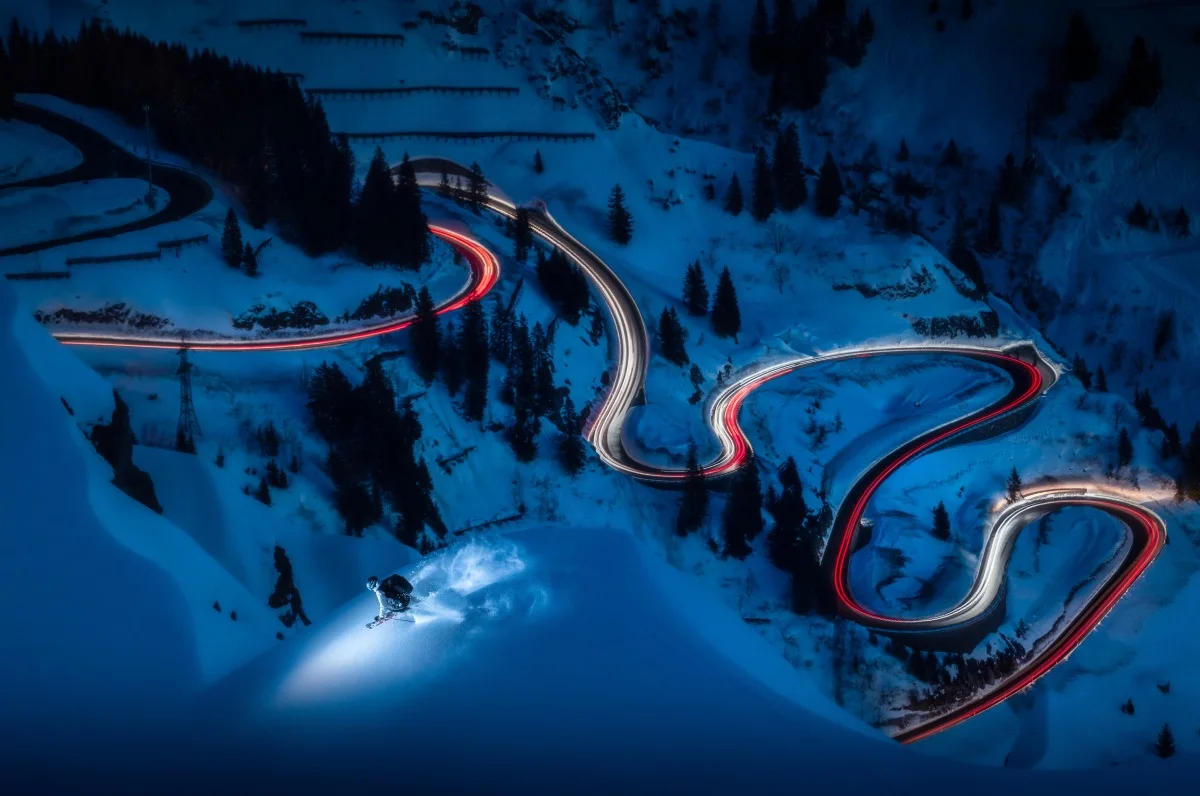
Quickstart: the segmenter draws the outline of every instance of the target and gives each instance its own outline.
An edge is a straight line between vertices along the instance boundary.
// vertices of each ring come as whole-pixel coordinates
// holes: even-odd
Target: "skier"
[[[371,576],[366,583],[366,587],[376,595],[380,606],[380,613],[376,620],[382,619],[390,615],[406,611],[409,607],[413,586],[407,579],[397,573],[387,577],[381,583],[375,576]]]

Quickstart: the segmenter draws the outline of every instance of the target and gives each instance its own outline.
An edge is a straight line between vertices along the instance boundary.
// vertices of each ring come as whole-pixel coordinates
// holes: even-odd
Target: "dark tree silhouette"
[[[724,541],[723,555],[741,560],[745,559],[751,551],[749,544],[762,529],[763,525],[762,513],[762,497],[756,464],[752,461],[734,475],[730,493],[726,503],[722,519],[722,526]]]
[[[416,316],[410,331],[412,342],[411,350],[414,368],[421,379],[428,386],[434,381],[441,362],[441,337],[434,303],[427,287],[423,285],[418,293],[415,306]]]
[[[708,506],[708,497],[707,486],[698,461],[695,443],[689,443],[682,494],[676,524],[676,533],[680,536],[685,536],[699,529],[706,518]]]
[[[545,168],[542,156],[539,150],[535,151],[533,168],[536,174],[542,174]]]
[[[586,452],[583,439],[581,435],[581,423],[570,397],[565,396],[560,414],[562,430],[562,437],[559,444],[559,459],[567,473],[573,476],[581,472],[586,462]]]
[[[237,268],[242,264],[243,242],[241,230],[237,217],[232,208],[229,208],[226,215],[221,242],[221,256],[225,263],[232,268]]]
[[[807,202],[808,192],[801,153],[798,130],[794,121],[777,136],[773,165],[775,192],[779,207],[785,211],[792,211]]]
[[[1117,449],[1118,468],[1123,468],[1132,464],[1133,454],[1133,446],[1128,431],[1123,427],[1119,433]]]
[[[751,22],[751,29],[748,45],[749,59],[752,70],[759,75],[766,75],[770,73],[773,67],[774,55],[774,45],[770,30],[767,12],[763,0],[756,0]]]
[[[720,275],[712,307],[711,322],[714,332],[720,337],[736,337],[741,329],[740,310],[738,306],[736,291],[728,267],[724,267]]]
[[[950,519],[943,502],[940,501],[933,513],[933,520],[932,533],[935,538],[944,541],[949,540],[951,533]]]
[[[683,299],[687,313],[692,316],[698,317],[707,314],[709,296],[702,268],[699,261],[688,264],[683,287]]]
[[[1099,47],[1086,20],[1080,12],[1075,12],[1071,16],[1065,41],[1062,49],[1063,69],[1063,78],[1069,82],[1084,82],[1089,81],[1096,76],[1099,66]]]
[[[467,419],[475,421],[482,420],[487,401],[490,360],[487,322],[479,299],[474,299],[464,308],[462,322],[459,332],[458,347],[461,353],[465,390],[463,406],[463,413]]]
[[[488,200],[488,184],[480,166],[477,162],[473,162],[469,172],[465,198],[467,205],[473,212],[478,213]]]
[[[663,310],[659,320],[658,337],[660,351],[664,358],[677,365],[682,366],[689,362],[685,346],[685,332],[679,320],[675,309],[671,307]]]
[[[827,152],[819,172],[814,198],[814,206],[817,213],[826,217],[831,217],[837,214],[844,188],[839,172],[830,152]]]
[[[902,138],[896,155],[896,159],[901,162],[907,162],[910,158],[910,154],[905,139]]]
[[[534,245],[533,233],[530,224],[529,211],[523,207],[517,209],[513,230],[514,234],[514,256],[517,261],[523,263],[527,261],[529,251]]]
[[[1165,759],[1174,755],[1176,750],[1174,735],[1167,723],[1164,724],[1158,735],[1155,746],[1155,750],[1158,756]]]
[[[775,210],[774,182],[770,164],[765,150],[760,146],[756,151],[753,174],[753,189],[751,213],[754,218],[759,221],[765,221]]]
[[[1023,483],[1014,465],[1006,481],[1006,493],[1007,499],[1010,503],[1015,501],[1020,497]]]
[[[739,216],[743,209],[743,197],[742,192],[737,174],[733,173],[725,198],[724,208],[730,215]]]
[[[629,243],[632,237],[633,220],[625,204],[624,194],[619,184],[613,187],[610,195],[608,207],[608,227],[610,239],[621,245],[625,245]]]

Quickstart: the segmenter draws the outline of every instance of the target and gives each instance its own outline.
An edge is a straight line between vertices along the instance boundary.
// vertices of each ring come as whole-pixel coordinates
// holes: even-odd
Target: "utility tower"
[[[188,359],[188,350],[186,345],[179,349],[178,355],[180,359],[178,371],[180,382],[180,413],[177,427],[176,448],[181,451],[195,453],[194,438],[202,434],[195,411],[192,393],[191,378],[192,366]]]

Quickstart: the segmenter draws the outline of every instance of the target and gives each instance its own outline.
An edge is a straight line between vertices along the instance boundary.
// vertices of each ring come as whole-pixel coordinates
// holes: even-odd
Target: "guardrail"
[[[480,142],[525,141],[574,142],[594,140],[595,136],[592,132],[564,133],[514,131],[488,131],[474,132],[452,131],[392,131],[390,132],[339,132],[334,135],[344,135],[349,141],[368,142],[381,142],[393,140],[431,140],[439,142]]]
[[[253,19],[237,20],[236,25],[242,29],[256,29],[305,27],[307,23],[306,19],[286,18],[265,18],[261,19]]]
[[[8,273],[4,275],[6,279],[14,281],[29,281],[59,279],[69,279],[72,274],[68,271],[43,271],[41,272],[26,272]]]
[[[88,264],[103,264],[116,262],[154,260],[161,259],[162,249],[158,249],[151,251],[96,256],[87,256],[68,258],[65,263],[68,267]]]
[[[486,95],[513,96],[519,94],[520,89],[516,87],[498,86],[459,86],[429,85],[422,86],[385,87],[369,88],[313,88],[304,90],[309,96],[327,99],[351,98],[356,99],[368,99],[398,97],[421,93],[450,94],[465,96]]]
[[[179,250],[186,246],[202,243],[207,243],[210,237],[208,233],[203,234],[187,238],[176,239],[158,242],[157,245],[160,250],[167,249],[174,249]]]
[[[299,34],[302,44],[331,43],[366,43],[389,46],[402,46],[406,40],[403,34],[342,32],[316,31],[303,31]]]

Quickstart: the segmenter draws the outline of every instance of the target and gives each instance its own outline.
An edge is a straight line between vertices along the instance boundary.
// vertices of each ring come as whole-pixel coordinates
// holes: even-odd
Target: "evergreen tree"
[[[940,501],[933,513],[933,520],[932,533],[934,537],[940,540],[945,541],[949,540],[951,533],[951,526],[949,516],[943,502]]]
[[[1176,750],[1174,736],[1168,724],[1165,722],[1157,738],[1155,749],[1159,757],[1164,759],[1173,756]]]
[[[753,175],[753,189],[751,213],[754,218],[759,221],[765,221],[774,212],[776,203],[774,190],[773,177],[770,164],[765,150],[760,146],[756,151]]]
[[[381,148],[377,147],[368,168],[355,210],[355,239],[359,256],[367,265],[394,261],[396,253],[392,243],[392,227],[396,222],[396,197],[394,184],[386,158]]]
[[[738,305],[736,291],[729,271],[726,266],[720,275],[712,307],[711,322],[714,332],[720,337],[736,337],[741,330],[740,311]]]
[[[977,290],[981,292],[986,291],[982,268],[967,241],[965,222],[962,206],[957,211],[946,258],[961,272],[973,282]]]
[[[254,497],[266,506],[270,506],[272,503],[269,487],[265,477],[261,477],[259,483],[255,492]]]
[[[1002,232],[1000,206],[997,195],[993,193],[988,209],[986,225],[976,244],[976,248],[984,254],[993,255],[999,253],[1002,247]]]
[[[428,261],[431,253],[430,236],[427,219],[421,207],[421,192],[413,167],[406,152],[399,168],[394,191],[395,216],[390,222],[388,238],[395,241],[395,262],[402,267],[415,270],[423,263]]]
[[[469,302],[463,312],[463,318],[459,333],[458,347],[461,353],[465,390],[463,408],[464,416],[469,420],[477,421],[482,420],[486,406],[490,363],[489,344],[487,323],[480,300],[476,298]]]
[[[707,314],[709,296],[702,268],[699,261],[688,264],[683,287],[683,299],[686,310],[689,315],[697,317]]]
[[[1016,163],[1012,153],[1008,153],[1002,166],[997,186],[998,198],[1002,203],[1013,206],[1020,206],[1023,202],[1026,191],[1026,179],[1022,170]]]
[[[1172,219],[1170,223],[1171,230],[1177,237],[1188,237],[1190,234],[1190,218],[1185,208],[1181,205]]]
[[[1130,226],[1136,227],[1142,229],[1147,229],[1150,222],[1150,215],[1140,199],[1137,199],[1133,208],[1130,211],[1127,217],[1127,221]]]
[[[742,212],[743,206],[743,198],[737,174],[733,173],[725,198],[724,210],[731,215],[736,217]]]
[[[1117,451],[1117,455],[1118,461],[1117,465],[1118,469],[1126,467],[1132,463],[1133,455],[1133,448],[1130,436],[1125,428],[1122,428],[1119,433]]]
[[[540,322],[533,327],[531,341],[534,357],[534,405],[536,414],[540,417],[547,417],[558,411],[560,397],[553,379],[554,367],[549,338]]]
[[[1013,503],[1020,497],[1023,483],[1014,465],[1006,481],[1006,495],[1008,502]]]
[[[819,172],[818,179],[815,191],[814,206],[817,213],[826,217],[835,216],[839,210],[841,197],[844,192],[844,187],[836,165],[833,160],[831,153],[827,152]]]
[[[529,250],[534,246],[533,234],[530,224],[529,211],[525,208],[517,208],[514,226],[514,243],[515,249],[514,256],[517,261],[523,263],[527,261]]]
[[[193,438],[191,434],[182,428],[178,428],[176,437],[175,446],[176,451],[195,455],[196,451]]]
[[[1127,702],[1122,705],[1121,710],[1124,713],[1128,715],[1134,715],[1135,711],[1133,700],[1130,697]]]
[[[329,453],[326,463],[326,469],[334,488],[334,507],[343,520],[345,533],[351,536],[362,537],[364,529],[381,520],[381,507],[366,485],[352,474],[341,452],[334,447]]]
[[[15,85],[12,65],[6,51],[2,37],[0,39],[0,119],[11,119],[14,106]]]
[[[689,362],[685,347],[685,332],[678,318],[677,311],[673,308],[664,308],[660,317],[658,333],[658,340],[661,352],[664,358],[677,365],[682,366]]]
[[[254,248],[247,242],[244,246],[242,260],[246,275],[253,277],[258,276],[258,259]]]
[[[858,39],[864,45],[870,42],[873,38],[875,30],[875,25],[868,6],[860,14],[859,18],[856,25],[856,31]]]
[[[440,342],[440,334],[435,306],[427,287],[423,285],[418,294],[415,306],[416,316],[411,328],[412,346],[411,350],[414,368],[426,386],[431,385],[438,371],[441,360]]]
[[[680,536],[685,536],[699,529],[706,519],[708,507],[708,497],[707,486],[698,461],[695,443],[689,443],[682,494],[676,524],[676,533]]]
[[[808,510],[804,500],[802,484],[794,458],[789,456],[779,471],[780,490],[773,506],[769,506],[775,522],[767,536],[767,552],[773,564],[781,570],[791,573],[796,572],[806,522],[808,517]]]
[[[808,192],[801,153],[797,125],[793,122],[777,137],[773,165],[775,192],[779,207],[785,211],[792,211],[804,204],[807,200]]]
[[[1067,34],[1062,53],[1064,78],[1069,82],[1086,82],[1095,77],[1099,68],[1099,47],[1086,20],[1080,12],[1076,12],[1071,15]]]
[[[953,167],[961,165],[962,159],[956,143],[952,136],[943,151],[941,161],[942,165]]]
[[[902,137],[896,157],[897,161],[904,162],[908,161],[910,158],[910,154],[905,139]]]
[[[542,156],[539,149],[535,151],[533,168],[535,173],[539,175],[543,173],[545,168]]]
[[[441,336],[440,345],[441,350],[440,365],[441,375],[449,393],[453,398],[462,386],[465,377],[461,353],[458,342],[459,337],[452,317],[447,323],[445,334]]]
[[[492,358],[501,363],[507,363],[511,355],[512,327],[512,320],[506,311],[502,303],[496,303],[491,320],[491,329],[489,345]]]
[[[741,560],[746,558],[751,551],[749,544],[762,529],[763,521],[761,513],[762,505],[762,497],[756,464],[752,461],[734,475],[729,497],[726,502],[722,520],[722,526],[724,541],[723,555]]]
[[[559,453],[560,461],[567,473],[573,476],[581,472],[586,462],[586,456],[584,442],[581,433],[581,424],[573,403],[568,395],[564,399],[560,415],[563,435],[559,444]]]
[[[608,207],[608,226],[610,239],[621,245],[625,245],[630,242],[632,235],[632,218],[626,206],[623,192],[619,184],[613,187],[610,195]]]
[[[1122,99],[1131,107],[1149,107],[1153,106],[1162,87],[1161,61],[1157,52],[1151,56],[1144,37],[1136,36],[1131,46],[1129,58],[1118,91]]]
[[[541,430],[537,404],[538,400],[537,355],[532,344],[526,318],[522,315],[512,324],[512,341],[507,380],[511,383],[512,402],[514,411],[514,423],[508,430],[508,439],[518,461],[531,462],[537,455],[537,434]]]
[[[443,167],[440,174],[439,189],[443,196],[449,197],[453,196],[453,189],[449,179],[449,175],[445,167]]]
[[[242,263],[244,247],[239,222],[232,208],[229,208],[226,215],[221,242],[221,256],[225,263],[232,268],[238,268]]]
[[[590,314],[589,337],[593,344],[598,344],[604,333],[604,322],[602,313],[598,304],[593,303],[591,307]]]
[[[478,162],[473,162],[469,173],[466,199],[467,205],[472,211],[478,214],[483,206],[487,203],[489,194],[487,181]]]
[[[1092,376],[1082,356],[1077,354],[1074,358],[1073,363],[1073,373],[1078,378],[1085,389],[1091,389],[1092,383]]]
[[[774,50],[773,41],[769,28],[767,11],[763,0],[756,0],[756,4],[753,12],[748,47],[750,64],[753,71],[760,76],[768,74],[772,71],[774,58]]]
[[[1096,373],[1094,382],[1095,388],[1098,392],[1107,392],[1108,390],[1107,382],[1105,372],[1102,365],[1100,365]]]

